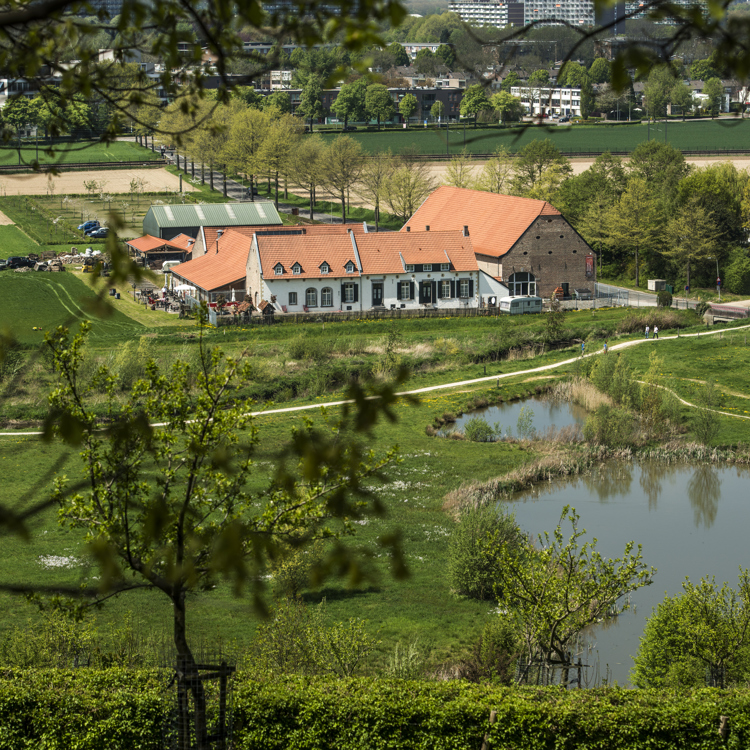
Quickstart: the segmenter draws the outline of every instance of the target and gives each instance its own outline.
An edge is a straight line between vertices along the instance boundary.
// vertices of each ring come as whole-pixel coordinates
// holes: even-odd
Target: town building
[[[452,0],[449,4],[449,11],[455,13],[460,16],[461,20],[474,26],[487,26],[501,28],[524,25],[524,2],[510,2],[499,0]]]
[[[542,114],[547,115],[554,114],[566,116],[581,116],[581,89],[570,87],[549,87],[528,85],[511,86],[511,94],[519,98],[528,115],[536,115]]]
[[[180,234],[185,234],[193,238],[197,237],[201,227],[262,226],[282,225],[282,221],[272,201],[255,201],[254,202],[217,204],[186,204],[152,205],[144,217],[143,224],[143,233],[163,239],[171,239]]]
[[[464,229],[471,237],[479,270],[505,285],[511,295],[536,295],[548,297],[560,286],[566,295],[572,296],[576,289],[592,289],[596,279],[596,265],[594,252],[555,207],[544,201],[447,186],[441,186],[429,196],[402,229],[401,233],[422,230],[429,226],[431,232]]]

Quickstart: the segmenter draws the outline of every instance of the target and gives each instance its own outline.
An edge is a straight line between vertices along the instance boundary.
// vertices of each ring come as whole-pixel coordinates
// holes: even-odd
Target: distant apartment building
[[[459,15],[463,21],[474,26],[487,26],[501,28],[524,25],[524,2],[505,2],[498,0],[452,0],[449,4],[449,10]]]
[[[576,26],[593,26],[595,22],[594,4],[589,0],[527,0],[524,4],[524,23],[528,24],[541,21],[560,22]]]
[[[556,87],[556,88],[522,85],[511,87],[511,94],[519,98],[527,113],[531,115],[549,115],[554,114],[564,116],[580,116],[581,94],[581,88]]]
[[[653,6],[646,0],[628,0],[625,4],[625,10],[629,17],[635,19],[643,18],[647,16],[648,12]],[[708,15],[708,5],[706,0],[672,0],[673,4],[685,8],[701,7],[704,16]],[[668,17],[656,23],[669,24],[675,23],[672,19]]]

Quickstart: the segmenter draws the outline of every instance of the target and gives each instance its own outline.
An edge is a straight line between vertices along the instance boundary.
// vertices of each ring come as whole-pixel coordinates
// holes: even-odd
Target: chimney
[[[426,231],[430,231],[430,225],[426,225],[425,230]]]
[[[410,226],[406,226],[406,231],[407,233],[410,232]]]
[[[467,225],[464,225],[463,230],[463,235],[464,237],[468,237],[469,235],[469,229]]]
[[[220,237],[224,234],[224,230],[220,229],[217,231],[216,246],[216,254],[218,254],[218,246]]]

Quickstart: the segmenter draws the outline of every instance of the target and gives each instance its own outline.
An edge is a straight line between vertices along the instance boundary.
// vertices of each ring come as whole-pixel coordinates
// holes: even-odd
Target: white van
[[[535,296],[508,296],[500,300],[499,305],[499,309],[500,313],[509,314],[519,314],[542,313],[542,298]]]

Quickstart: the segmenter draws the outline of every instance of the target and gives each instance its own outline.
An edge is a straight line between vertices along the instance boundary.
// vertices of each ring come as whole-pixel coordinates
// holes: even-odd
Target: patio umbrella
[[[235,289],[232,289],[231,302],[235,302]]]
[[[176,292],[177,291],[194,291],[194,289],[192,286],[185,284],[180,284],[174,288]]]

